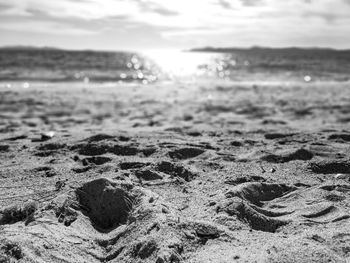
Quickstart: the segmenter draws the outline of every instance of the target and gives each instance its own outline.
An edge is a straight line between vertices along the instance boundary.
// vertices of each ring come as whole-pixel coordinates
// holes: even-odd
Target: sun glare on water
[[[183,78],[200,76],[206,72],[211,60],[212,55],[203,53],[188,52],[175,50],[156,50],[154,51],[150,51],[145,53],[147,57],[148,57],[164,72],[168,74],[172,77],[178,77]]]

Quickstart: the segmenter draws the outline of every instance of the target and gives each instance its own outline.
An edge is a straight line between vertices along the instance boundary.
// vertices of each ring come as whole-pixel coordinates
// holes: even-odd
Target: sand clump
[[[129,196],[125,190],[121,188],[117,188],[116,185],[109,181],[104,179],[99,179],[85,184],[81,187],[77,189],[77,192],[80,206],[85,209],[87,214],[97,228],[108,229],[115,227],[127,221],[128,214],[132,208],[135,197]]]
[[[35,213],[38,208],[38,204],[33,201],[29,201],[22,204],[11,205],[0,210],[0,225],[7,224],[12,224],[21,221],[29,219]]]
[[[315,162],[311,162],[309,165],[309,169],[316,173],[325,174],[336,174],[340,173],[349,174],[350,172],[350,162],[345,160],[323,160],[321,161]]]

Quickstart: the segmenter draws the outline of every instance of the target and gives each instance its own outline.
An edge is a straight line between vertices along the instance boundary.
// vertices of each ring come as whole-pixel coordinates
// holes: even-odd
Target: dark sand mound
[[[190,181],[194,178],[195,178],[197,174],[193,171],[192,171],[184,165],[171,162],[163,161],[157,164],[156,165],[156,169],[161,172],[171,175],[171,176],[183,178],[186,181]]]
[[[11,224],[28,219],[33,215],[38,208],[38,204],[35,202],[27,202],[20,205],[13,205],[6,207],[1,210],[0,211],[0,225],[7,224]]]
[[[227,184],[232,185],[237,185],[249,182],[262,182],[266,181],[266,179],[260,176],[248,175],[250,176],[241,176],[235,179],[228,179],[224,182]]]
[[[135,174],[137,177],[147,181],[157,180],[159,179],[163,179],[163,177],[159,172],[149,169],[146,168],[146,169],[137,170],[135,173]]]
[[[329,141],[330,140],[345,141],[346,142],[350,141],[350,134],[342,133],[340,134],[333,134],[328,137]]]
[[[123,170],[133,169],[142,168],[151,164],[152,163],[136,162],[123,162],[119,164],[120,168]]]
[[[17,262],[22,259],[24,255],[23,254],[21,247],[17,243],[2,241],[4,240],[0,240],[0,244],[2,244],[2,246],[0,248],[0,262],[6,263]]]
[[[281,154],[275,155],[277,154],[269,154],[262,157],[261,156],[261,160],[266,161],[272,163],[283,163],[298,160],[304,160],[302,161],[310,160],[314,157],[313,153],[305,149],[299,149],[295,151],[293,151],[285,152]]]
[[[79,154],[83,155],[90,156],[102,155],[106,153],[112,153],[116,155],[125,156],[129,156],[136,155],[141,152],[141,154],[144,150],[146,153],[150,150],[149,149],[141,150],[136,147],[129,145],[119,145],[114,143],[101,141],[102,142],[94,142],[71,146],[72,151],[77,149]],[[153,153],[148,153],[151,154]]]
[[[130,156],[138,154],[140,152],[139,149],[133,146],[125,145],[114,145],[111,149],[110,147],[110,152],[116,155],[119,155]]]
[[[128,194],[126,190],[118,187],[116,183],[104,178],[102,178],[87,183],[76,190],[79,198],[79,203],[85,211],[96,227],[101,229],[106,230],[116,227],[127,221],[128,214],[132,208],[135,198]]]
[[[341,160],[322,160],[324,161],[312,162],[309,165],[309,169],[315,173],[321,174],[325,174],[350,173],[350,163],[349,161]]]
[[[0,145],[0,152],[4,152],[8,151],[10,146],[8,145]]]
[[[92,142],[96,142],[104,140],[111,140],[115,138],[116,137],[111,135],[105,134],[98,134],[91,136],[83,140],[85,141]]]
[[[108,144],[102,144],[90,143],[86,143],[88,144],[75,145],[70,148],[73,150],[78,149],[78,153],[82,155],[93,156],[100,155],[104,154],[108,152],[110,148],[110,145]]]
[[[27,139],[29,137],[26,135],[17,135],[19,136],[15,136],[3,139],[3,140],[8,141],[14,141]]]
[[[204,151],[203,149],[195,148],[181,148],[169,152],[169,156],[174,159],[186,159],[193,158],[203,153],[204,153]]]
[[[82,159],[82,164],[85,166],[92,164],[99,165],[106,164],[104,163],[111,162],[112,160],[112,158],[101,156],[92,156],[94,157],[90,157]]]
[[[276,139],[280,139],[293,136],[294,135],[296,134],[290,133],[267,133],[264,135],[265,139],[272,140]]]
[[[65,148],[66,146],[65,144],[55,143],[48,143],[41,145],[36,148],[40,151],[48,151],[59,150]]]
[[[235,187],[229,191],[225,195],[228,197],[232,197],[236,196],[246,200],[256,205],[261,206],[263,201],[269,201],[282,196],[297,189],[295,187],[289,186],[282,184],[278,184],[256,183],[244,183]]]

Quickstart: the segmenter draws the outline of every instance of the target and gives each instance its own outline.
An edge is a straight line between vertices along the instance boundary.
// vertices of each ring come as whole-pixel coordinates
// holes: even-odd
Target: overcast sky
[[[230,46],[247,47],[256,45],[277,47],[288,46],[315,46],[341,48],[350,48],[350,0],[0,0],[0,45],[25,45],[52,46],[75,49],[138,50],[162,48],[187,48],[203,46],[215,46],[226,47]]]

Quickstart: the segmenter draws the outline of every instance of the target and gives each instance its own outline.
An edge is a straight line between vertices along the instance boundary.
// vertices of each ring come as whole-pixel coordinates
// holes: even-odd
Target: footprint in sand
[[[136,155],[141,154],[145,156],[149,156],[156,152],[157,149],[154,147],[150,147],[140,148],[133,145],[128,145],[118,144],[108,141],[102,140],[92,142],[84,143],[74,145],[70,147],[70,150],[75,151],[82,155],[91,156],[104,155],[102,154],[110,153],[121,156],[132,156]],[[101,137],[97,138],[101,139]]]
[[[300,149],[296,150],[288,150],[278,154],[270,154],[262,156],[260,159],[271,163],[283,163],[292,161],[297,160],[304,160],[302,161],[310,160],[314,157],[313,153],[305,149]]]
[[[112,158],[101,156],[95,156],[91,157],[85,158],[81,160],[83,165],[85,166],[92,165],[102,165],[108,162],[111,162],[112,160]]]
[[[9,150],[10,146],[8,145],[0,145],[0,152],[7,152]]]
[[[267,133],[264,135],[265,139],[271,140],[278,139],[280,139],[290,137],[295,135],[295,133]]]
[[[336,174],[340,173],[342,174],[346,174],[350,173],[350,164],[348,161],[344,160],[320,160],[322,161],[317,161],[309,163],[308,168],[313,172],[319,174]]]
[[[343,208],[337,206],[336,204],[341,198],[331,202],[329,192],[337,189],[327,185],[320,187],[312,187],[305,189],[300,189],[295,187],[282,184],[250,183],[245,183],[240,185],[236,186],[226,193],[226,200],[222,209],[228,214],[236,217],[240,220],[248,224],[252,229],[270,232],[274,232],[281,226],[293,223],[312,224],[326,224],[348,219],[350,218]],[[350,192],[350,185],[348,189]]]
[[[341,133],[337,134],[331,134],[328,138],[328,140],[334,140],[338,142],[349,142],[350,140],[350,134],[344,133]]]
[[[35,156],[42,157],[46,157],[54,155],[60,153],[60,150],[62,150],[66,148],[66,144],[54,143],[49,143],[38,146],[36,149],[38,150],[34,153]]]
[[[186,159],[193,158],[205,152],[203,149],[195,148],[181,148],[168,152],[169,156],[173,159],[179,159],[181,160]]]
[[[152,163],[136,162],[123,162],[119,164],[120,169],[125,170],[133,169],[137,169],[145,167],[150,165]]]
[[[156,170],[164,173],[174,177],[178,177],[183,179],[188,182],[198,176],[196,172],[191,169],[186,167],[184,165],[166,161],[163,161],[157,164],[156,164],[155,168]]]

